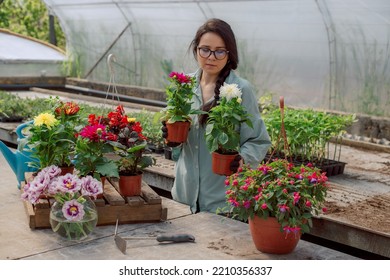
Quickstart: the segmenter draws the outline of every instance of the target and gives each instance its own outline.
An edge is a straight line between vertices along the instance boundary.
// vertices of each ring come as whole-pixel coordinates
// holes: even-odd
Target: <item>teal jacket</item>
[[[228,206],[225,198],[225,187],[224,182],[227,177],[218,175],[213,173],[211,163],[211,154],[207,147],[205,139],[205,127],[199,125],[198,116],[194,115],[192,118],[192,122],[187,141],[178,147],[174,148],[172,154],[175,161],[175,181],[171,192],[174,200],[189,205],[193,214],[197,211],[197,200],[199,205],[199,211],[216,212],[217,208],[222,208]],[[249,163],[253,168],[263,160],[271,144],[265,125],[260,115],[256,98],[251,84],[247,81],[239,77],[232,71],[224,82],[231,84],[237,84],[242,92],[242,104],[251,116],[253,129],[244,124],[240,128],[240,154],[243,158],[245,163]],[[199,80],[201,69],[194,74],[196,78],[192,107],[198,109],[203,106],[201,88],[199,85]]]

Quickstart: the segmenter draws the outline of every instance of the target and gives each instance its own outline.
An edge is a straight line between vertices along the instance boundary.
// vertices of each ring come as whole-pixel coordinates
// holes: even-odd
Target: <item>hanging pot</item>
[[[140,173],[136,175],[120,175],[119,178],[119,190],[121,195],[127,197],[135,196],[139,196],[141,194],[142,180],[142,173]]]
[[[257,250],[258,250],[264,253],[277,254],[286,254],[290,253],[294,250],[298,243],[300,239],[301,234],[288,233],[280,231],[280,225],[275,217],[270,217],[264,219],[257,216],[256,215],[253,219],[249,219],[249,226],[253,241]]]
[[[191,123],[187,121],[185,122],[166,123],[166,125],[168,132],[167,141],[171,142],[182,143],[186,142],[188,135],[189,130]]]
[[[234,173],[230,169],[230,165],[231,163],[237,155],[239,153],[229,154],[221,154],[213,151],[212,156],[212,171],[217,174],[219,175],[223,175],[228,176]]]

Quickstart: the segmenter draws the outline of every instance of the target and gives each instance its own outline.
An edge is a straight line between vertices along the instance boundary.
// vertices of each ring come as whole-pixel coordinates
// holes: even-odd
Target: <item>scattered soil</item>
[[[353,224],[370,229],[374,231],[390,234],[390,220],[388,216],[390,212],[390,154],[376,151],[369,151],[357,148],[343,146],[340,160],[347,163],[345,170],[343,175],[339,175],[334,178],[330,176],[331,191],[325,206],[328,208],[327,214],[342,221],[347,221]],[[332,181],[336,181],[336,184],[332,185]]]

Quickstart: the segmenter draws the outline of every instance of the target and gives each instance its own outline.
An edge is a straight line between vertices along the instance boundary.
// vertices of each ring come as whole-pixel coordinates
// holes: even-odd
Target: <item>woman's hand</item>
[[[238,168],[243,166],[244,161],[243,160],[242,156],[238,154],[231,163],[230,166],[230,170],[235,173],[236,171],[237,173]]]
[[[166,145],[170,147],[175,147],[180,145],[180,143],[174,142],[170,142],[167,140],[168,134],[168,130],[166,126],[166,121],[162,121],[162,125],[163,125],[161,129],[162,131],[162,136],[165,140]]]

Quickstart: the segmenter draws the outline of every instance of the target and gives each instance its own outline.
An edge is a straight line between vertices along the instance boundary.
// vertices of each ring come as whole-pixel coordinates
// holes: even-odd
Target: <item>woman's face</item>
[[[219,73],[224,67],[227,63],[228,59],[228,51],[225,46],[223,39],[217,34],[212,32],[208,32],[203,35],[200,39],[197,51],[197,59],[199,66],[203,71],[205,73],[211,75],[218,75]],[[210,55],[207,57],[208,53]],[[218,57],[219,59],[215,58]]]

